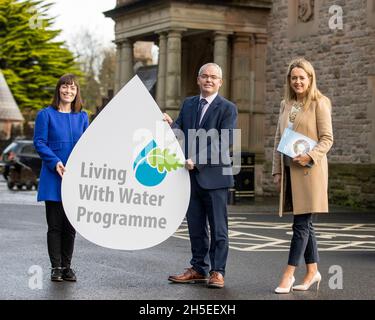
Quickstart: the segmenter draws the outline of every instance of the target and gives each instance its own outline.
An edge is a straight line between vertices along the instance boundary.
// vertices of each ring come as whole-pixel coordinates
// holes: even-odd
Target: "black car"
[[[31,190],[33,186],[37,189],[42,162],[42,161],[35,149],[32,140],[16,140],[7,146],[1,155],[0,159],[3,165],[3,175],[7,183],[9,189],[13,189],[15,185],[20,191],[25,186],[27,190]]]

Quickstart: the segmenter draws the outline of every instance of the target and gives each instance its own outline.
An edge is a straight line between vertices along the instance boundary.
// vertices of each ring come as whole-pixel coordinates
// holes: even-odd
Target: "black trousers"
[[[48,251],[52,267],[52,268],[61,267],[70,267],[74,246],[75,234],[75,230],[67,218],[63,208],[62,202],[48,201],[45,202],[46,208],[46,215],[48,227],[47,238]]]
[[[313,214],[309,213],[304,214],[294,215],[293,227],[293,234],[289,254],[288,265],[298,266],[303,256],[306,264],[316,263],[319,262],[319,258],[316,238],[314,228],[312,222],[312,215]],[[285,167],[286,180],[285,201],[285,210],[289,211],[293,211],[292,196],[291,180],[290,175],[290,167]]]

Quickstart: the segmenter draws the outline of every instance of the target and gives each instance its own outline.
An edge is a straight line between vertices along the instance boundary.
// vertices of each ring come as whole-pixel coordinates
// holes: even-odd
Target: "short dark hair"
[[[80,88],[79,83],[76,76],[73,74],[64,74],[58,81],[55,90],[53,99],[51,104],[57,111],[60,101],[60,87],[65,84],[72,85],[72,84],[76,85],[77,89],[77,93],[75,98],[72,103],[72,112],[76,113],[81,111],[83,106],[83,105],[80,93]]]

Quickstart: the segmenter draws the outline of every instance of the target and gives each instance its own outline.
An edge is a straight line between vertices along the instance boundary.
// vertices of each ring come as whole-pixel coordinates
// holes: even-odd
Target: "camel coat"
[[[328,164],[326,155],[333,143],[333,139],[331,115],[331,105],[328,98],[323,97],[318,102],[313,101],[308,109],[302,109],[297,115],[292,129],[316,141],[317,145],[308,153],[313,160],[313,165],[311,168],[302,166],[291,161],[290,168],[293,210],[293,214],[316,213],[324,213],[328,212]],[[280,110],[274,145],[272,175],[281,174],[281,186],[279,208],[280,217],[285,212],[285,195],[286,181],[283,158],[281,154],[276,150],[284,130],[288,125],[289,112],[292,105],[287,105],[283,99],[280,105]]]

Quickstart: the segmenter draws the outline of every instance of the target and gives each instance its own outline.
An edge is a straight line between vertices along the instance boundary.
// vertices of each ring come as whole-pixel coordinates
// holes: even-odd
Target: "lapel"
[[[285,103],[284,109],[281,121],[282,126],[281,127],[281,135],[284,131],[286,127],[287,128],[288,127],[289,113],[292,107],[292,106]],[[304,117],[306,114],[306,110],[304,109],[297,113],[292,129],[295,131],[298,127],[301,121]]]
[[[288,127],[289,113],[291,106],[287,104],[284,101],[284,107],[282,115],[281,124],[281,130],[280,134],[282,135],[285,129],[286,128]]]
[[[220,104],[222,101],[221,97],[218,94],[214,100],[213,100],[211,104],[208,108],[199,126],[200,128],[204,125],[206,121],[214,111]]]
[[[293,130],[295,131],[300,123],[302,119],[303,119],[306,114],[306,109],[304,108],[299,112],[297,113],[295,121],[293,125]]]
[[[201,96],[197,96],[193,98],[191,103],[192,113],[192,118],[191,116],[192,121],[191,126],[190,124],[189,128],[195,128],[195,124],[198,110],[199,102],[199,97]]]

